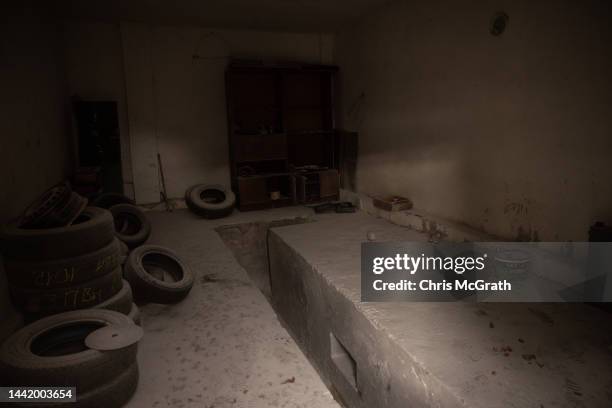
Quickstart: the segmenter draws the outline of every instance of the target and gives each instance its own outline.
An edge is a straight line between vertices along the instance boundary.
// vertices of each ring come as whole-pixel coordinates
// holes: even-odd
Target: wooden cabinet
[[[323,199],[338,195],[338,184],[331,181],[334,177],[325,175],[328,170],[333,170],[336,180],[338,173],[334,169],[335,163],[333,83],[337,67],[305,64],[269,64],[259,61],[231,62],[226,72],[226,86],[232,187],[238,198],[239,208],[245,210],[287,205],[298,202],[296,183],[301,181],[298,176],[302,167],[314,168],[323,173],[325,190],[323,195],[320,191],[315,194]]]
[[[329,170],[315,171],[295,174],[296,196],[297,203],[312,203],[322,201],[327,201],[338,200],[339,196],[339,177],[337,169],[327,169]]]

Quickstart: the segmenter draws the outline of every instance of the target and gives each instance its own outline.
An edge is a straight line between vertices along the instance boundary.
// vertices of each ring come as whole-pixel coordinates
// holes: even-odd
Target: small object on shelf
[[[411,200],[407,198],[399,196],[390,195],[386,196],[381,196],[373,197],[373,203],[375,207],[391,212],[408,210],[412,208],[413,204]]]
[[[270,191],[270,196],[271,200],[279,200],[281,198],[281,194],[280,191],[272,191],[271,193]]]

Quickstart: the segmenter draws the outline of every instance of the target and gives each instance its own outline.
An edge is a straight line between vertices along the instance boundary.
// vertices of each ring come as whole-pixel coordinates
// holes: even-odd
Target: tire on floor
[[[85,337],[94,330],[109,325],[129,325],[134,323],[129,317],[120,313],[107,310],[88,309],[58,314],[42,319],[22,328],[6,340],[0,349],[0,383],[6,386],[47,386],[56,387],[67,386],[76,387],[78,394],[84,396],[90,391],[98,389],[105,384],[109,384],[136,363],[137,343],[124,348],[110,351],[100,351],[87,348],[84,344]]]
[[[129,204],[119,204],[109,208],[114,218],[114,223],[115,233],[118,239],[125,243],[130,248],[134,248],[140,246],[147,240],[151,232],[151,225],[144,212],[137,207]]]
[[[135,249],[130,254],[124,268],[125,279],[131,284],[136,299],[150,302],[167,304],[178,302],[187,296],[194,283],[194,277],[191,271],[174,252],[167,248],[159,246],[147,245]]]
[[[213,185],[202,184],[191,187],[186,193],[186,203],[190,210],[201,217],[212,219],[225,217],[231,214],[234,208],[236,199],[234,193],[230,190],[221,185]]]

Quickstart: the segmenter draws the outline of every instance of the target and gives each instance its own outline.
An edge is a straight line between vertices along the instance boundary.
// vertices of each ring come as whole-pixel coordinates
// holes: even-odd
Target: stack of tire
[[[185,200],[186,204],[191,211],[197,215],[204,218],[211,219],[221,218],[229,216],[233,211],[235,204],[235,194],[230,190],[221,185],[198,184],[189,188],[185,194]]]
[[[28,208],[20,218],[6,225],[1,234],[3,260],[12,300],[15,306],[23,312],[26,321],[33,321],[50,315],[78,309],[95,308],[114,310],[139,319],[138,308],[133,304],[131,289],[128,283],[122,279],[120,242],[115,238],[113,218],[110,212],[101,208],[85,207],[87,200],[72,191],[67,184],[61,184],[50,189]]]
[[[74,387],[67,396],[73,398],[71,403],[64,405],[79,408],[118,408],[126,404],[137,388],[139,373],[136,357],[137,353],[137,343],[142,334],[129,317],[114,311],[89,309],[57,314],[37,321],[19,330],[6,340],[0,349],[0,385],[8,387],[44,387],[45,393],[51,387]],[[93,344],[87,340],[106,329],[105,336],[118,338],[121,342],[108,342],[99,348],[100,342]],[[12,402],[9,406],[38,407],[63,406],[61,402]],[[135,330],[138,336],[132,336]]]

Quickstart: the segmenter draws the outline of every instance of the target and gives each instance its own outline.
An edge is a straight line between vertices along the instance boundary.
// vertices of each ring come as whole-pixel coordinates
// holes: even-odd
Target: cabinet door
[[[328,170],[319,173],[320,187],[320,196],[322,200],[327,198],[332,199],[339,195],[339,178],[337,170],[333,169]]]
[[[257,177],[255,178],[239,178],[238,182],[239,186],[239,191],[240,205],[257,204],[269,201],[266,179]]]

